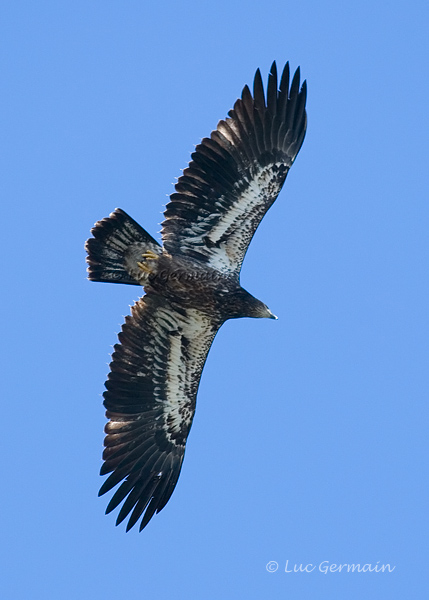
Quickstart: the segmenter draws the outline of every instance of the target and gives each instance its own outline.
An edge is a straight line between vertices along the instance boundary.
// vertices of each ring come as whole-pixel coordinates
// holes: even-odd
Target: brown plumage
[[[166,208],[162,229],[163,247],[122,210],[116,209],[109,217],[98,222],[92,230],[93,237],[87,241],[89,280],[142,285],[146,294],[132,307],[132,314],[126,318],[113,353],[104,397],[107,419],[104,458],[101,474],[111,474],[100,489],[100,496],[120,483],[107,508],[108,513],[123,502],[116,524],[128,517],[127,531],[141,518],[141,531],[153,515],[164,507],[172,493],[179,477],[187,439],[195,411],[196,397],[201,374],[209,349],[218,329],[227,319],[243,317],[276,318],[263,303],[252,296],[240,286],[239,277],[242,261],[259,222],[277,197],[304,138],[306,127],[306,84],[300,88],[298,68],[289,87],[289,68],[287,63],[278,86],[276,66],[274,62],[269,76],[266,99],[259,70],[255,74],[253,97],[247,85],[226,119],[219,122],[217,129],[197,146],[190,163],[176,184],[176,190]]]

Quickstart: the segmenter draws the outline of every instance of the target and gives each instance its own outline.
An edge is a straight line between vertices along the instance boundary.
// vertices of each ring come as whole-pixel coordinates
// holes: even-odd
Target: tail
[[[94,237],[87,240],[85,247],[88,254],[87,258],[88,268],[88,278],[93,281],[130,284],[135,285],[144,285],[145,274],[139,268],[137,263],[141,260],[142,253],[149,251],[159,255],[162,247],[137,223],[121,209],[115,209],[108,217],[97,222],[91,232]]]

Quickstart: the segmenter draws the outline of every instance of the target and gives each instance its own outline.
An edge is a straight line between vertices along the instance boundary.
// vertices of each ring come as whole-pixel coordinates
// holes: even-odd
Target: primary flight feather
[[[113,353],[104,398],[107,419],[102,475],[110,474],[100,489],[100,496],[120,484],[109,503],[106,512],[110,512],[122,503],[116,524],[128,517],[127,531],[141,519],[140,532],[167,503],[176,485],[184,457],[186,442],[193,420],[200,377],[211,344],[219,328],[227,319],[243,317],[275,317],[266,305],[252,296],[240,286],[239,273],[247,248],[262,218],[278,196],[287,174],[301,147],[306,132],[306,81],[300,86],[299,67],[289,86],[289,64],[284,67],[279,83],[275,61],[269,75],[266,96],[259,68],[254,79],[253,96],[247,85],[226,119],[220,121],[216,129],[196,147],[189,165],[183,172],[167,205],[162,230],[162,246],[122,210],[118,209],[95,225],[86,244],[89,280],[144,286],[145,295],[132,307],[131,316],[127,316]]]

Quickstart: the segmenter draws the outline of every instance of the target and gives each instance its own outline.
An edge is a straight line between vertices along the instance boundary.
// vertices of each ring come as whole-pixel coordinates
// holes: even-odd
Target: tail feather
[[[151,236],[123,210],[115,209],[108,217],[97,222],[91,232],[94,237],[87,240],[85,247],[88,254],[87,258],[88,268],[88,278],[93,281],[130,284],[131,285],[144,285],[144,275],[137,265],[143,252],[151,251],[157,254],[161,253],[161,247],[155,239]]]

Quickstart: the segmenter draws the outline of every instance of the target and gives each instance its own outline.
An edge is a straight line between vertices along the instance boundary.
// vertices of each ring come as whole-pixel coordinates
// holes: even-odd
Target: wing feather
[[[306,128],[305,104],[306,100],[306,86],[305,81],[300,90],[300,70],[296,70],[289,89],[290,72],[288,63],[284,68],[278,85],[277,69],[274,61],[269,76],[266,96],[259,68],[255,75],[252,94],[248,86],[244,87],[241,98],[237,100],[225,120],[221,120],[210,138],[204,138],[192,155],[192,161],[177,182],[176,190],[166,208],[162,234],[166,251],[175,254],[182,254],[198,259],[223,272],[238,276],[245,253],[259,223],[280,192],[288,172],[302,144]]]
[[[132,309],[132,315],[127,317],[119,337],[120,343],[115,345],[104,397],[107,419],[104,458],[101,474],[110,474],[100,489],[100,496],[121,483],[109,502],[106,512],[110,512],[123,503],[118,515],[117,525],[131,513],[127,531],[144,515],[140,525],[142,529],[154,514],[164,507],[172,493],[179,477],[187,438],[193,419],[200,376],[210,347],[218,328],[207,316],[196,310],[185,309],[151,292],[138,301]]]

